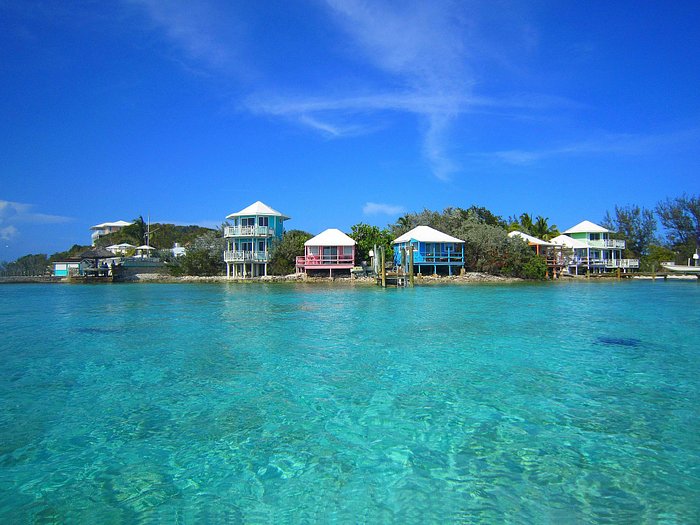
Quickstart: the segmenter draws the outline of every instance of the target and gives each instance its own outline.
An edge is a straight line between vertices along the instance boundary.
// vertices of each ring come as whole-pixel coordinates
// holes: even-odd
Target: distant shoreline
[[[296,275],[259,277],[243,279],[239,278],[228,278],[224,276],[174,276],[158,274],[138,274],[128,279],[113,283],[89,283],[93,284],[151,283],[162,284],[199,283],[261,284],[280,283],[326,284],[341,286],[376,286],[376,279],[371,277],[310,277],[303,274]],[[553,281],[533,281],[525,279],[498,276],[477,272],[468,272],[463,275],[453,276],[415,276],[415,285],[457,285],[480,284],[507,284],[545,282]],[[16,276],[14,277],[0,277],[0,285],[5,284],[85,284],[78,281],[72,281],[64,277],[42,276]],[[656,276],[640,275],[631,277],[632,280],[700,280],[697,276],[691,275],[657,274]],[[554,281],[587,281],[616,280],[615,275],[591,275],[589,279],[584,275],[563,277]]]
[[[344,286],[364,286],[376,284],[376,279],[372,277],[335,277],[307,276],[303,274],[282,276],[269,276],[243,279],[239,278],[229,278],[225,276],[174,276],[158,274],[138,274],[128,279],[112,284],[131,283],[161,283],[165,284],[186,283],[226,283],[249,284],[286,283],[322,284],[330,284]],[[505,283],[528,282],[522,279],[497,276],[476,272],[469,272],[459,276],[416,276],[415,283],[420,285],[445,284],[494,283]],[[22,276],[14,277],[0,277],[0,284],[84,284],[77,281],[72,281],[64,277],[40,276],[36,277]]]

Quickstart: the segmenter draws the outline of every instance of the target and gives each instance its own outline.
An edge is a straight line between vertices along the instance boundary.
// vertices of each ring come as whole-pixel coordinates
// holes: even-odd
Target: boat
[[[700,266],[682,265],[678,265],[674,263],[664,262],[666,263],[662,263],[662,267],[670,272],[679,273],[697,274],[700,275]]]

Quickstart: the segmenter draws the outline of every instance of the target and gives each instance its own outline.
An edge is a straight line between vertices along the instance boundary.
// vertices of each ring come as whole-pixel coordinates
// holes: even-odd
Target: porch
[[[224,252],[224,261],[228,263],[241,263],[256,262],[265,263],[269,262],[269,253],[264,251],[236,251],[228,250]]]
[[[228,226],[224,228],[224,237],[267,237],[276,235],[274,229],[264,226]]]

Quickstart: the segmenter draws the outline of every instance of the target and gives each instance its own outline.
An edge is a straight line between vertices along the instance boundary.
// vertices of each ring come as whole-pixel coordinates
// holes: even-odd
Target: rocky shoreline
[[[173,283],[244,283],[248,284],[257,283],[321,283],[339,285],[376,285],[376,279],[372,277],[310,277],[303,274],[292,274],[284,276],[271,276],[243,279],[235,279],[224,276],[183,276],[177,277],[159,274],[137,274],[122,282]],[[507,283],[524,282],[524,279],[495,276],[478,272],[468,272],[458,276],[416,276],[414,283],[420,285],[443,284],[497,283]]]

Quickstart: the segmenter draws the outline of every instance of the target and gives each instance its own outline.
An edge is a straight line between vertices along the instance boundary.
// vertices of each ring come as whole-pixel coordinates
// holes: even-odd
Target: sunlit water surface
[[[255,523],[342,522],[365,523],[696,523],[700,522],[700,285],[687,282],[578,282],[536,285],[423,287],[403,290],[321,285],[2,285],[0,291],[0,523]]]

